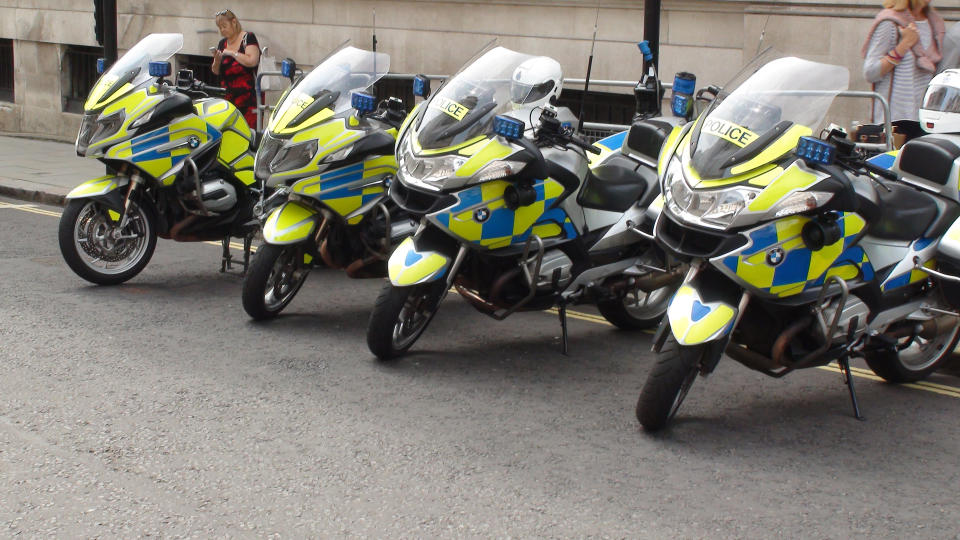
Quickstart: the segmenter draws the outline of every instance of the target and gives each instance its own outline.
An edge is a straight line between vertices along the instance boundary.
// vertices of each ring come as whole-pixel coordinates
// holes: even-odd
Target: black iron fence
[[[177,56],[177,65],[179,69],[189,69],[193,71],[194,78],[201,81],[206,84],[216,86],[220,85],[219,76],[214,74],[211,69],[212,60],[212,56],[182,54]]]
[[[0,39],[0,101],[15,102],[14,90],[15,82],[13,39]]]
[[[62,110],[66,112],[83,113],[83,105],[90,91],[99,77],[97,70],[97,59],[103,56],[102,48],[97,47],[67,45],[64,57],[64,72],[62,94]]]

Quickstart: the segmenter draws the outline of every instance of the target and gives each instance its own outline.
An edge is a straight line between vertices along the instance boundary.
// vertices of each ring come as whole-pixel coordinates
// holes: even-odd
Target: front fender
[[[84,182],[69,192],[66,196],[67,199],[100,197],[125,186],[130,182],[128,177],[111,174]]]
[[[298,243],[307,239],[312,235],[318,223],[320,216],[318,211],[304,204],[294,201],[287,201],[286,203],[270,212],[263,226],[263,237],[266,242],[275,245],[288,245]]]
[[[389,279],[394,286],[409,286],[437,280],[445,275],[451,263],[450,258],[438,252],[428,250],[418,251],[414,242],[413,238],[408,237],[398,246],[391,256],[388,263]]]
[[[705,343],[725,337],[731,330],[738,315],[738,308],[722,301],[704,303],[700,294],[695,288],[688,284],[682,286],[675,294],[667,310],[667,315],[672,333],[680,345],[691,346]]]

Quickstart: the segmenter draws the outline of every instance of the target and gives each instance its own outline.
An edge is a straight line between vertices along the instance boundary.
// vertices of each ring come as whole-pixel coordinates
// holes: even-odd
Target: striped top
[[[870,39],[863,70],[866,80],[874,84],[876,92],[889,98],[891,109],[891,120],[909,120],[918,121],[918,113],[925,91],[934,74],[917,67],[912,49],[908,51],[899,65],[886,75],[881,75],[882,66],[887,62],[883,59],[899,42],[899,32],[896,24],[890,20],[879,23]],[[921,46],[929,49],[933,40],[931,27],[927,20],[917,20],[916,24]],[[878,100],[874,102],[873,121],[880,123],[883,118],[883,109]]]

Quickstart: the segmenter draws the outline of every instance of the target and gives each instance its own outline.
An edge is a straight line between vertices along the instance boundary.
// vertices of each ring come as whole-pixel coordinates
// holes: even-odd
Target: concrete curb
[[[0,195],[21,200],[62,207],[66,206],[66,196],[35,190],[11,187],[0,184]]]

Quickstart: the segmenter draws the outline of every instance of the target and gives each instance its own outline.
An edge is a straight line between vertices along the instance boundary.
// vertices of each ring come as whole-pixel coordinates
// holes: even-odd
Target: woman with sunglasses
[[[221,10],[215,14],[215,21],[220,33],[223,37],[219,42],[214,53],[211,69],[213,73],[220,76],[223,85],[227,91],[226,98],[241,111],[251,129],[256,129],[256,107],[255,78],[260,59],[260,52],[258,40],[252,32],[244,32],[236,15],[231,10]]]

